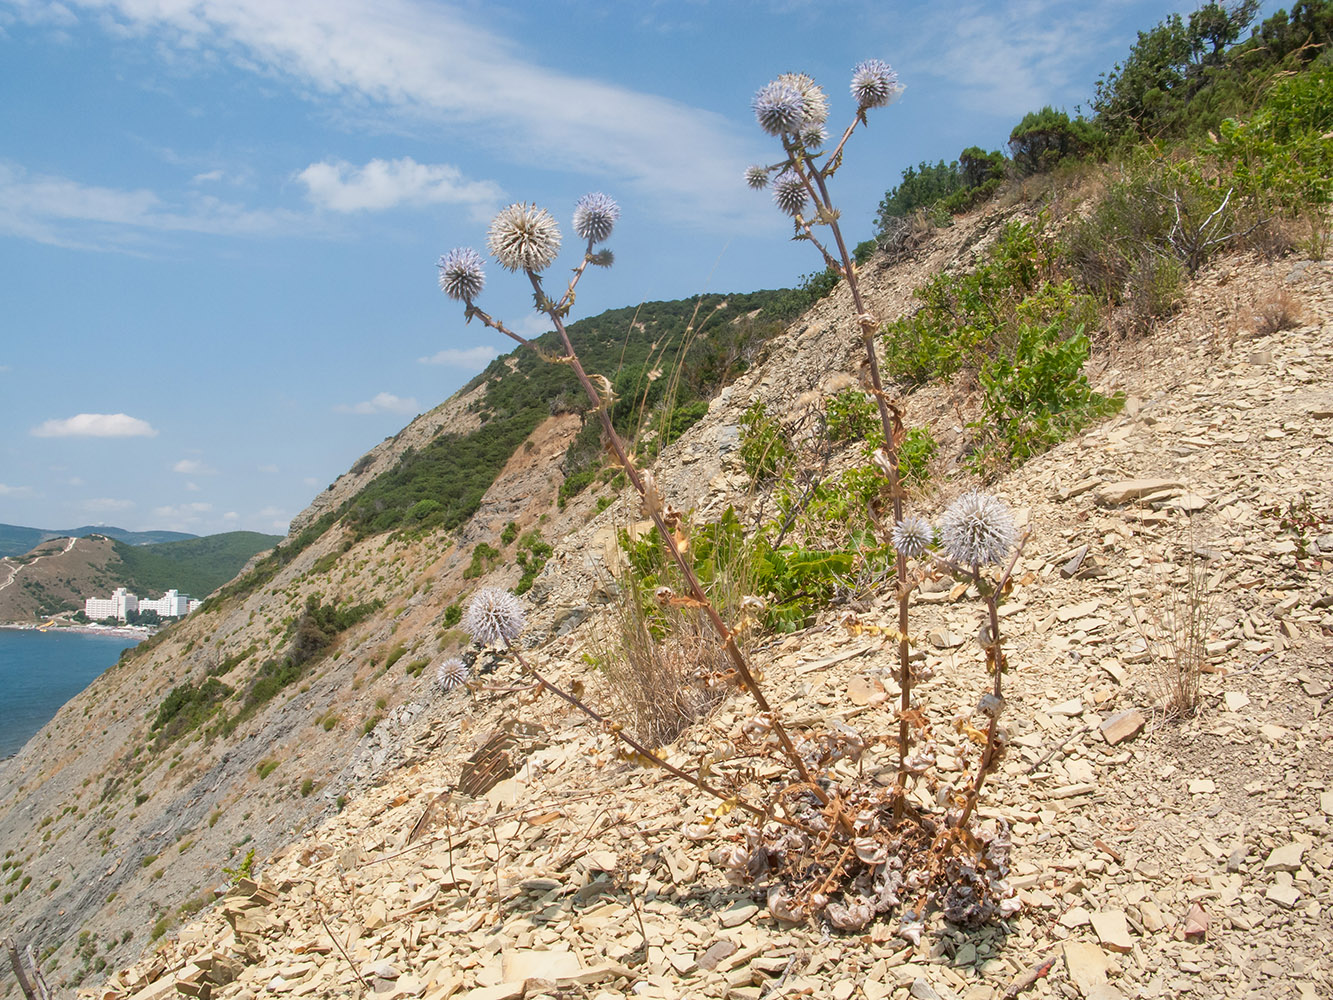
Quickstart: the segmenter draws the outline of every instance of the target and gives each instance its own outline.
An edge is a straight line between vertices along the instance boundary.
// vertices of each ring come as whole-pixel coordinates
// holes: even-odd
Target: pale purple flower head
[[[885,106],[893,102],[902,92],[904,88],[898,81],[897,75],[887,63],[877,59],[869,59],[857,65],[854,70],[851,82],[851,93],[859,108],[867,109]]]
[[[940,540],[946,555],[956,563],[971,567],[1001,562],[1015,544],[1015,527],[1012,515],[1005,504],[989,494],[974,491],[962,495],[947,508],[940,521]]]
[[[755,164],[746,169],[744,176],[746,184],[752,189],[757,190],[761,190],[767,186],[769,182],[769,169]]]
[[[546,269],[558,254],[561,244],[561,236],[554,218],[544,209],[524,203],[514,203],[501,210],[491,223],[487,236],[488,250],[506,270],[540,272]]]
[[[525,624],[525,615],[519,599],[511,593],[500,588],[488,587],[480,590],[474,595],[461,622],[461,626],[476,642],[484,644],[496,644],[513,640],[520,634]]]
[[[774,203],[786,214],[794,216],[798,214],[805,208],[808,196],[803,181],[795,171],[789,169],[783,171],[772,183]]]
[[[771,82],[759,90],[753,100],[752,107],[760,127],[770,134],[776,136],[797,132],[805,123],[806,115],[805,104],[800,90],[795,86],[780,79]]]
[[[465,683],[469,676],[469,668],[462,659],[455,657],[444,660],[438,667],[436,674],[436,685],[442,692],[446,692]]]
[[[828,139],[827,129],[821,124],[808,124],[800,130],[799,141],[802,147],[809,152],[814,152],[822,149]]]
[[[614,200],[605,194],[599,192],[585,195],[579,199],[574,210],[573,221],[574,229],[580,237],[593,243],[603,242],[610,237],[615,224],[620,216],[620,208]]]
[[[803,73],[787,73],[779,76],[775,82],[792,86],[797,90],[801,97],[803,112],[802,126],[821,126],[828,120],[828,99],[824,92],[811,77]]]
[[[442,291],[451,298],[469,303],[482,291],[485,281],[483,259],[477,251],[469,247],[454,248],[447,254],[441,257],[437,263],[439,270],[439,284]]]
[[[893,529],[892,538],[896,550],[908,558],[917,558],[930,546],[934,537],[934,531],[930,524],[920,517],[908,516],[899,521]]]

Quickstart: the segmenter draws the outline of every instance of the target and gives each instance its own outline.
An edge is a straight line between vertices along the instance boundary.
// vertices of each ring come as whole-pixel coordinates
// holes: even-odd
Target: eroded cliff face
[[[532,614],[523,641],[563,671],[576,667],[591,638],[583,631],[605,595],[607,556],[613,549],[613,529],[639,516],[624,498],[598,513],[599,492],[591,489],[559,509],[560,457],[580,426],[579,416],[548,418],[513,455],[471,518],[457,530],[413,538],[374,536],[358,540],[336,525],[259,587],[198,612],[107,672],[70,704],[13,760],[0,764],[0,852],[6,856],[4,924],[19,940],[55,950],[46,961],[52,983],[94,974],[98,960],[121,965],[206,902],[252,849],[261,861],[368,793],[366,789],[427,758],[460,761],[499,715],[494,704],[443,707],[430,686],[435,665],[466,639],[448,624],[449,608],[478,585],[512,586],[520,576],[513,549],[499,540],[506,523],[537,529],[556,550],[525,599]],[[855,374],[860,350],[849,302],[839,288],[773,343],[766,363],[747,373],[712,402],[708,415],[660,456],[656,473],[671,505],[707,516],[750,496],[751,484],[735,464],[736,423],[752,399],[762,398],[778,416],[794,416]],[[936,234],[914,259],[866,267],[869,303],[882,320],[913,309],[912,291],[939,269],[970,266],[996,232],[1002,216],[980,213]],[[471,430],[477,418],[467,410],[480,390],[452,398],[373,450],[292,523],[297,534],[392,466],[408,447],[420,448],[442,432]],[[312,600],[318,605],[382,603],[345,630],[272,697],[238,720],[245,693],[268,664],[288,654],[303,611]],[[156,724],[173,689],[203,690],[211,680],[235,693],[221,698],[234,725],[214,732],[219,715],[167,742]],[[955,458],[965,389],[945,386],[916,394],[908,407],[912,424],[927,424]],[[495,567],[479,579],[463,579],[474,546],[483,541],[502,550]],[[1098,373],[1105,390],[1125,385],[1125,372],[1111,368]]]

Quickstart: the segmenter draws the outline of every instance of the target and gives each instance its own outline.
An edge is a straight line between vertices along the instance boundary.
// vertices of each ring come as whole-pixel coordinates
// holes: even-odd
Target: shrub
[[[490,570],[501,554],[497,549],[485,542],[481,542],[473,549],[470,564],[463,571],[463,579],[474,579],[480,577]]]
[[[773,479],[791,458],[791,445],[780,423],[774,418],[768,415],[765,404],[759,400],[755,400],[742,415],[740,422],[740,441],[739,454],[742,464],[752,480],[757,483]]]
[[[1008,144],[1016,167],[1022,174],[1032,174],[1049,170],[1065,158],[1088,155],[1102,145],[1103,138],[1092,124],[1080,118],[1072,119],[1063,111],[1047,106],[1037,111],[1026,114],[1011,132]]]
[[[385,666],[386,670],[393,666],[397,661],[407,653],[407,649],[404,644],[399,643],[394,645],[386,655]]]
[[[848,388],[837,393],[828,400],[826,407],[827,432],[829,440],[837,442],[853,440],[858,441],[870,441],[882,439],[877,405],[860,389]]]
[[[900,466],[904,484],[919,491],[925,487],[930,477],[930,467],[938,451],[938,444],[928,428],[918,427],[907,430],[899,452]]]
[[[983,433],[983,447],[976,457],[980,465],[997,458],[1016,465],[1047,449],[1094,420],[1119,409],[1124,396],[1108,398],[1092,391],[1081,369],[1089,351],[1089,340],[1080,330],[1065,338],[1057,325],[1040,326],[1026,325],[1019,329],[1014,355],[1002,355],[985,364],[978,375],[983,392],[984,421],[974,427]]]
[[[507,523],[500,536],[500,541],[503,546],[508,546],[518,537],[519,531],[519,527],[516,522],[511,521]]]
[[[279,767],[280,761],[276,759],[269,759],[258,764],[256,769],[258,776],[261,780],[266,778],[275,770]]]

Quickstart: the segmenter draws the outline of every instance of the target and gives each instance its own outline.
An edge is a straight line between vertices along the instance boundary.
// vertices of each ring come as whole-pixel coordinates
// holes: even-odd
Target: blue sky
[[[972,143],[998,149],[1022,114],[1048,103],[1074,110],[1141,30],[1187,4],[1026,0],[1016,3],[562,0],[442,3],[414,0],[0,0],[0,521],[56,529],[97,522],[138,529],[285,531],[288,520],[368,449],[450,394],[510,344],[462,315],[437,289],[435,259],[455,245],[483,246],[488,218],[512,200],[545,205],[565,227],[578,196],[603,190],[621,204],[613,270],[590,273],[581,284],[575,318],[639,301],[790,285],[819,265],[767,199],[743,186],[744,167],[778,158],[748,109],[753,92],[782,71],[808,72],[831,94],[833,132],[855,111],[846,92],[852,66],[871,56],[891,63],[908,90],[854,137],[833,191],[852,239],[869,237],[876,204],[910,163],[954,157]],[[492,266],[479,305],[521,331],[540,332],[521,281]],[[572,239],[556,267],[578,263]]]

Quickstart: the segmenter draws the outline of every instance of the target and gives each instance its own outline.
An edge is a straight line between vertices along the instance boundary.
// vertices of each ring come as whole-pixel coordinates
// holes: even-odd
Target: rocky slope
[[[155,947],[98,994],[155,998],[213,976],[217,996],[383,994],[434,997],[765,995],[999,997],[1013,976],[1053,954],[1060,962],[1032,988],[1039,996],[1322,995],[1332,971],[1315,935],[1329,903],[1333,764],[1320,715],[1328,705],[1332,536],[1286,532],[1269,512],[1302,501],[1326,518],[1333,509],[1333,269],[1323,262],[1220,262],[1193,286],[1188,307],[1148,341],[1111,348],[1098,360],[1097,387],[1127,392],[1125,413],[1029,463],[994,486],[1033,531],[1006,619],[1015,669],[1009,683],[1012,748],[983,805],[1013,825],[1021,914],[977,933],[935,925],[917,947],[877,925],[866,938],[829,938],[817,929],[777,925],[759,900],[726,884],[709,855],[741,829],[729,819],[699,843],[683,831],[714,807],[659,776],[618,762],[604,734],[547,699],[532,704],[508,689],[514,668],[502,662],[488,690],[439,696],[402,668],[461,641],[444,623],[475,541],[494,541],[507,521],[538,526],[557,551],[530,595],[531,623],[523,639],[539,667],[597,690],[582,654],[595,649],[608,531],[636,515],[619,504],[594,517],[595,494],[557,511],[558,457],[578,418],[551,418],[515,458],[461,531],[412,543],[328,533],[258,591],[215,607],[102,677],[0,771],[0,845],[6,850],[6,929],[52,953],[49,979],[76,979]],[[705,512],[748,499],[749,484],[733,465],[736,418],[753,397],[792,412],[855,366],[847,303],[835,292],[660,458],[657,475],[673,504]],[[874,732],[889,727],[892,649],[875,627],[892,617],[884,599],[846,619],[842,613],[757,651],[773,698],[812,724],[836,720]],[[219,678],[236,687],[286,645],[286,621],[310,598],[384,599],[383,611],[345,631],[297,690],[286,689],[226,738],[157,745],[150,728],[165,691],[254,649]],[[1215,610],[1203,714],[1182,726],[1153,715],[1152,664],[1133,607],[1158,618],[1196,550],[1206,552]],[[983,670],[973,642],[976,608],[947,587],[921,595],[914,612],[930,639],[921,702],[940,721],[973,703]],[[917,260],[872,274],[874,309],[886,319],[910,307],[910,291],[938,267],[966,265],[996,225],[985,215],[940,232]],[[504,731],[522,770],[478,799],[454,793],[466,759]],[[908,401],[908,419],[956,441],[970,401],[961,387],[920,392]],[[686,765],[751,714],[736,695],[671,750]],[[1297,299],[1307,319],[1297,331],[1253,337],[1253,307],[1281,288]],[[261,880],[185,924],[252,847]],[[1137,708],[1145,727],[1112,744],[1101,724]],[[940,773],[959,767],[963,740],[941,724]],[[936,509],[968,480],[944,461]],[[511,585],[519,570],[506,564],[485,582]]]

